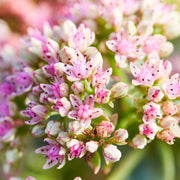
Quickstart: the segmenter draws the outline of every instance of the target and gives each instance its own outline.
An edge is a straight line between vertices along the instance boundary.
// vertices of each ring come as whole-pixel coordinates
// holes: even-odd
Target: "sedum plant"
[[[85,1],[81,0],[68,7],[68,15],[63,16],[60,24],[52,26],[46,23],[41,30],[35,29],[29,29],[27,35],[22,39],[19,52],[13,51],[9,46],[1,50],[1,59],[0,98],[1,102],[0,109],[0,147],[6,158],[4,169],[5,173],[10,172],[13,165],[23,156],[22,152],[26,142],[26,133],[31,132],[31,138],[41,137],[43,144],[35,152],[45,155],[45,162],[43,169],[55,167],[60,170],[67,162],[77,158],[83,159],[93,170],[96,175],[100,171],[109,172],[113,163],[121,160],[121,146],[130,146],[135,148],[142,149],[154,140],[159,139],[170,145],[174,144],[175,139],[180,137],[179,117],[180,111],[180,79],[179,74],[173,72],[171,62],[166,59],[173,51],[173,45],[170,40],[176,38],[180,35],[180,15],[175,9],[174,5],[169,5],[156,0],[151,1],[141,0],[115,0]],[[34,178],[29,176],[28,180]]]

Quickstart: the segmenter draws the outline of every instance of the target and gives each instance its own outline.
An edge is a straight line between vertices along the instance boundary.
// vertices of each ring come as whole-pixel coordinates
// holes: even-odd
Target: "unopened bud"
[[[59,136],[55,139],[62,145],[63,145],[67,142],[70,141],[70,136],[68,132],[62,131],[57,135]]]
[[[169,144],[171,145],[174,144],[174,140],[175,136],[171,130],[170,129],[166,129],[157,134],[157,137],[163,141],[164,141]]]
[[[66,20],[62,25],[60,29],[60,36],[63,41],[68,42],[68,41],[70,34],[72,34],[75,30],[76,32],[76,27],[74,23],[72,21],[68,20]]]
[[[162,44],[160,48],[159,53],[160,57],[163,58],[168,56],[173,52],[174,48],[173,44],[170,42],[166,42]]]
[[[32,135],[37,137],[38,136],[42,136],[46,133],[44,132],[45,126],[43,125],[39,125],[39,124],[35,126],[32,130]]]
[[[97,135],[101,137],[109,137],[114,130],[114,126],[111,122],[107,121],[102,121],[96,128]]]
[[[73,121],[69,123],[69,131],[75,134],[76,135],[83,134],[81,133],[85,130],[84,129],[81,124],[80,121]]]
[[[111,87],[110,91],[111,89],[111,96],[114,98],[120,98],[126,96],[128,92],[128,85],[127,84],[122,82],[119,82],[115,84]]]
[[[64,46],[60,52],[61,61],[64,63],[72,62],[73,60],[76,55],[75,50],[74,49],[67,46]]]
[[[48,83],[48,82],[44,73],[42,69],[37,69],[37,70],[33,72],[33,77],[34,81],[38,84],[43,83]]]
[[[113,162],[119,161],[119,160],[121,157],[121,153],[115,145],[106,145],[103,149],[103,154],[105,158],[106,164],[110,164],[108,163]]]
[[[176,114],[178,110],[176,104],[175,103],[171,101],[166,101],[168,102],[164,102],[162,105],[162,111],[167,115],[175,115]]]
[[[128,138],[128,134],[127,130],[123,129],[119,129],[115,131],[114,136],[115,141],[119,143],[122,142],[123,142]]]
[[[52,120],[53,121],[49,121],[46,127],[45,132],[45,133],[49,135],[56,136],[60,130],[60,122],[59,122]]]
[[[8,150],[6,153],[6,159],[8,164],[12,164],[16,162],[14,161],[16,161],[23,156],[23,153],[18,151],[18,150],[19,149],[15,148],[11,150]]]
[[[77,81],[73,83],[71,87],[72,91],[73,89],[74,94],[78,94],[76,95],[83,93],[84,91],[84,83],[81,81]]]
[[[28,176],[28,178],[27,176],[25,180],[35,180],[37,179],[31,176]]]
[[[176,123],[177,123],[177,121],[174,117],[170,116],[166,116],[160,120],[160,126],[163,128],[169,128]]]
[[[75,177],[74,180],[82,180],[82,178],[80,177]]]
[[[134,143],[135,148],[142,149],[147,145],[147,140],[145,136],[141,135],[139,135],[139,134],[135,136],[132,141],[133,141],[133,145]]]
[[[98,148],[98,142],[94,141],[90,140],[92,141],[86,142],[86,150],[92,153],[96,152]]]

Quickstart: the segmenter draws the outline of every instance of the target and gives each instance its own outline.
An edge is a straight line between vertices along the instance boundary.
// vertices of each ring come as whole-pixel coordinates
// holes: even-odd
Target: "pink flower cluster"
[[[100,153],[102,149],[104,159],[108,168],[115,162],[120,160],[121,152],[116,145],[132,145],[136,148],[142,149],[156,137],[169,144],[173,144],[176,138],[180,137],[179,117],[180,113],[180,77],[178,73],[171,75],[172,66],[169,60],[164,60],[173,50],[173,44],[167,41],[180,35],[180,14],[176,12],[174,6],[163,3],[158,0],[108,0],[92,1],[78,0],[71,4],[66,4],[67,12],[61,16],[59,20],[69,17],[58,25],[52,26],[46,22],[41,30],[35,29],[28,29],[28,34],[21,41],[21,52],[16,56],[12,49],[7,47],[0,51],[2,66],[0,74],[0,98],[1,102],[0,107],[0,148],[6,148],[7,143],[11,149],[7,153],[7,157],[14,157],[7,159],[8,164],[13,164],[17,158],[23,156],[19,151],[21,145],[20,140],[24,138],[19,131],[32,125],[32,135],[43,138],[46,144],[36,150],[36,153],[44,154],[47,160],[42,169],[47,169],[59,164],[58,169],[65,165],[66,159],[70,161],[76,158],[83,158],[93,169],[95,174],[99,172],[101,165]],[[129,136],[127,130],[132,121],[138,125],[139,134]],[[121,118],[125,112],[134,113],[132,120],[129,116]]]

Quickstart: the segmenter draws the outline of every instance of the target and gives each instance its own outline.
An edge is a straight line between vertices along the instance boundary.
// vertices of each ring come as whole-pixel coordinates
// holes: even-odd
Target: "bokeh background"
[[[54,168],[47,170],[42,170],[42,167],[45,162],[45,158],[43,156],[34,153],[35,149],[41,146],[41,140],[35,139],[33,140],[30,136],[25,140],[26,147],[24,151],[24,155],[21,162],[16,165],[20,167],[16,171],[16,175],[24,178],[31,175],[37,178],[37,180],[70,180],[78,176],[82,177],[83,180],[124,180],[180,180],[180,140],[176,140],[174,145],[170,146],[158,140],[156,140],[150,144],[143,150],[135,150],[129,147],[120,148],[123,156],[120,162],[114,164],[112,170],[107,176],[100,173],[94,176],[93,172],[84,161],[80,159],[76,159],[70,162],[62,169],[58,170]],[[64,18],[68,16],[67,7],[73,5],[73,0],[0,0],[0,52],[5,45],[9,44],[18,50],[20,42],[20,38],[27,33],[27,28],[32,27],[41,29],[45,21],[47,21],[51,24],[60,23]],[[180,38],[172,41],[175,47],[175,51],[169,58],[173,64],[173,72],[180,72]],[[180,12],[180,0],[165,0],[169,3],[177,3],[177,8]],[[2,171],[2,165],[0,161],[0,180],[5,180]]]

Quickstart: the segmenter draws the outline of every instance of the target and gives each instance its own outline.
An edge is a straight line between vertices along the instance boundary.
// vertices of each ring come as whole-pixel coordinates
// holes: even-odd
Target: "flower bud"
[[[161,58],[167,57],[168,56],[173,52],[174,48],[173,44],[170,42],[167,42],[163,43],[160,47],[159,54]]]
[[[116,142],[121,143],[119,142],[123,142],[128,138],[128,134],[127,130],[123,129],[119,129],[115,131],[114,134],[114,138]]]
[[[60,36],[63,41],[68,42],[68,41],[70,34],[71,34],[76,31],[76,27],[74,23],[72,21],[68,20],[66,20],[62,25],[60,29]]]
[[[73,83],[71,87],[72,91],[73,89],[74,94],[78,95],[84,92],[84,83],[81,81],[77,81]]]
[[[68,84],[64,83],[62,83],[61,85],[60,83],[59,92],[60,96],[63,97],[67,97],[69,93],[69,88]]]
[[[166,116],[160,120],[160,126],[163,128],[169,128],[177,122],[176,118],[175,118],[171,116]]]
[[[135,148],[142,149],[147,145],[147,140],[145,136],[137,134],[133,139],[132,141],[135,147]]]
[[[167,115],[175,115],[176,114],[178,110],[176,104],[175,103],[171,101],[166,101],[168,102],[164,102],[162,105],[162,111]]]
[[[60,130],[60,122],[59,122],[52,120],[53,121],[49,121],[46,127],[45,132],[45,133],[49,135],[56,136]]]
[[[15,148],[11,150],[8,150],[6,153],[6,159],[8,164],[12,164],[16,162],[14,161],[16,161],[23,156],[23,153],[18,151],[18,150],[19,149]]]
[[[104,103],[108,103],[110,98],[109,95],[110,97],[111,91],[107,89],[97,89],[95,93],[95,101],[100,104]]]
[[[170,22],[166,25],[164,26],[163,31],[164,35],[169,39],[173,39],[179,36],[180,34],[180,25],[179,21],[172,21]]]
[[[35,180],[37,179],[31,176],[28,176],[28,178],[27,176],[25,180]]]
[[[163,141],[164,141],[169,144],[171,145],[174,144],[174,140],[175,136],[171,130],[170,129],[166,129],[157,134],[157,137]]]
[[[96,152],[98,148],[98,142],[94,141],[90,140],[92,141],[86,142],[86,150],[92,153]]]
[[[14,124],[13,120],[9,117],[3,117],[1,118],[0,119],[0,141],[7,142],[12,141],[14,139],[15,135],[15,131]]]
[[[34,81],[38,84],[43,83],[49,83],[47,80],[46,76],[44,75],[46,74],[44,74],[42,69],[38,69],[33,72],[33,77]]]
[[[63,145],[67,142],[70,141],[70,134],[69,136],[68,132],[62,131],[57,135],[59,136],[55,139],[62,145]]]
[[[147,95],[147,99],[156,103],[160,102],[164,96],[164,95],[160,88],[155,86],[153,86],[149,88],[148,91]]]
[[[163,63],[164,69],[164,75],[169,76],[171,73],[172,69],[172,65],[170,61],[166,61]]]
[[[74,180],[82,180],[82,178],[80,177],[75,177]]]
[[[109,137],[114,130],[114,126],[111,122],[107,121],[102,121],[96,128],[97,135],[101,137]]]
[[[128,85],[127,84],[122,82],[119,82],[115,84],[111,87],[110,91],[111,89],[111,96],[114,98],[120,98],[126,96],[128,92]]]
[[[121,153],[115,145],[106,145],[103,149],[103,154],[105,158],[106,164],[110,164],[108,163],[113,162],[119,161],[121,157]]]
[[[60,56],[63,63],[68,63],[73,61],[73,60],[76,55],[75,50],[73,48],[66,46],[64,46],[60,52]]]
[[[35,136],[41,136],[45,135],[44,128],[45,130],[45,126],[43,125],[41,125],[37,124],[39,125],[34,126],[32,130],[32,135]]]
[[[133,21],[128,21],[127,23],[127,27],[129,35],[133,36],[134,35],[137,33],[137,30],[135,25]]]
[[[82,134],[82,133],[84,130],[83,126],[82,126],[80,121],[73,121],[69,123],[69,131],[75,134],[76,135]]]

